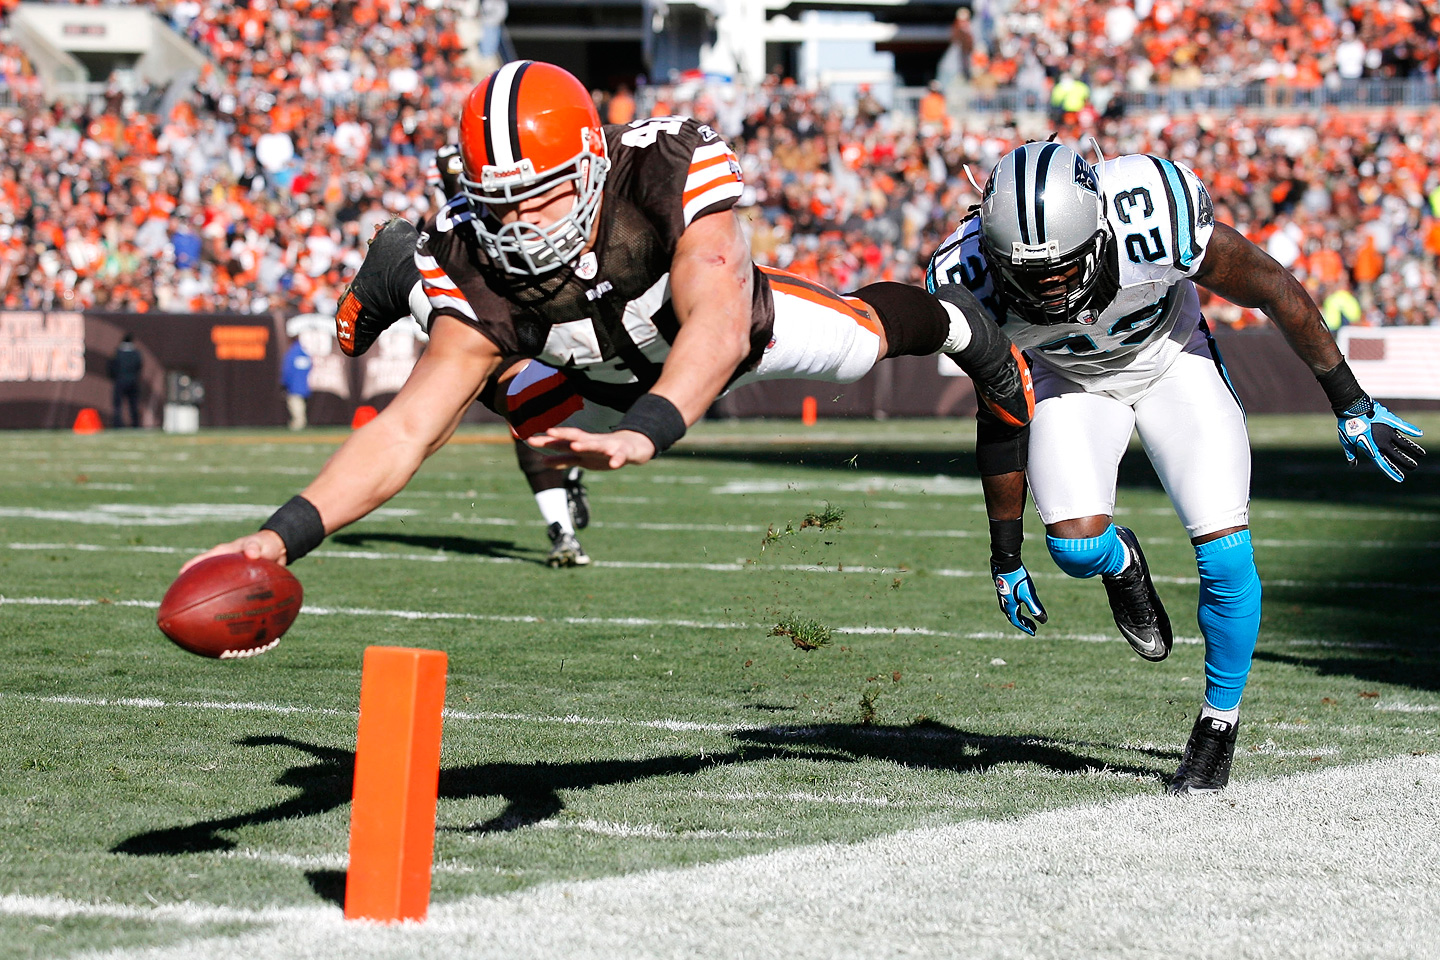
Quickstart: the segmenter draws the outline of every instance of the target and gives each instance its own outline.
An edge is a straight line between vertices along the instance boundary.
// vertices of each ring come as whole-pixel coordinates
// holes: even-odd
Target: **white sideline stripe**
[[[981,802],[972,800],[952,800],[941,797],[898,799],[865,796],[856,794],[848,795],[824,794],[801,791],[777,792],[749,791],[695,791],[688,794],[691,798],[732,802],[777,802],[789,804],[832,804],[846,806],[865,806],[881,808],[902,808],[916,806],[954,809],[979,807]]]
[[[168,526],[261,519],[268,517],[275,511],[273,506],[254,504],[226,504],[192,503],[155,505],[113,504],[96,504],[81,510],[49,510],[34,508],[0,507],[0,517],[119,526]],[[396,518],[417,516],[419,511],[406,508],[381,507],[370,515]]]
[[[348,870],[348,854],[299,855],[280,852],[254,849],[237,849],[208,854],[219,858],[268,863],[295,869],[317,869]],[[448,860],[440,860],[433,863],[432,872],[452,874],[471,874],[481,872],[478,868]]]
[[[113,698],[60,695],[47,696],[0,693],[0,700],[12,700],[33,703],[101,707],[115,706],[148,709],[214,710],[276,714],[300,714],[356,717],[359,711],[306,706],[283,705],[259,702],[191,701],[168,701],[156,698]],[[523,724],[546,724],[631,727],[665,730],[675,732],[732,732],[766,729],[765,725],[728,724],[668,719],[639,720],[622,718],[586,717],[578,715],[559,716],[493,712],[472,712],[444,709],[444,719],[455,721],[513,722]]]
[[[653,561],[594,561],[591,567],[613,569],[698,570],[714,572],[737,572],[759,570],[798,573],[905,576],[923,573],[939,577],[970,579],[991,577],[987,571],[952,568],[917,568],[835,564],[761,564],[741,559],[733,562],[704,563]],[[439,551],[422,554],[375,551],[318,549],[311,556],[344,559],[443,563],[518,564],[531,562],[520,558],[467,556]],[[1274,587],[1306,587],[1332,589],[1411,591],[1429,593],[1440,592],[1440,584],[1263,578],[1263,584]],[[5,548],[17,550],[64,550],[198,554],[205,548],[156,547],[79,544],[10,542]],[[1181,585],[1199,585],[1199,578],[1152,575],[1153,582]],[[1072,579],[1062,573],[1036,572],[1031,574],[1035,579],[1060,581]]]
[[[343,607],[305,606],[302,612],[317,616],[377,616],[416,621],[456,621],[534,624],[555,623],[583,626],[671,627],[689,629],[742,630],[769,630],[774,624],[734,621],[707,621],[629,617],[546,617],[527,615],[480,614],[461,612]],[[952,639],[1022,641],[1066,641],[1104,643],[1121,643],[1120,638],[1110,634],[1043,632],[1033,639],[1017,631],[946,631],[922,627],[865,625],[830,627],[832,634],[866,636],[920,636]],[[102,605],[151,609],[158,609],[159,601],[77,598],[11,597],[0,595],[0,605],[87,607]],[[1394,645],[1381,643],[1336,641],[1313,638],[1282,638],[1262,637],[1263,646],[1316,646],[1343,649],[1392,649]],[[1176,635],[1173,642],[1188,645],[1203,645],[1204,637]]]
[[[1270,780],[1237,779],[1221,797],[1170,798],[1153,793],[1011,819],[986,819],[893,834],[860,843],[820,843],[689,868],[547,884],[507,895],[471,897],[432,907],[427,922],[389,927],[342,923],[335,907],[286,916],[271,927],[235,937],[209,937],[145,951],[122,947],[98,956],[155,960],[313,960],[341,956],[363,960],[509,958],[659,958],[711,956],[798,960],[856,955],[861,943],[865,957],[1048,960],[1088,957],[1407,958],[1422,954],[1440,935],[1440,836],[1432,829],[1440,813],[1440,756],[1395,758]],[[76,913],[87,905],[58,900]]]
[[[1418,704],[1402,701],[1382,701],[1376,703],[1376,709],[1385,712],[1422,713],[1440,712],[1440,704]]]
[[[373,616],[422,621],[455,621],[534,624],[555,623],[584,626],[670,627],[690,629],[738,630],[768,630],[773,624],[726,621],[706,621],[628,617],[544,617],[529,615],[480,614],[460,612],[313,606],[306,605],[302,612],[317,616],[345,615],[352,616]],[[981,639],[1016,640],[1024,636],[1018,632],[990,631],[958,632],[919,627],[866,625],[830,627],[832,634],[863,635],[921,636],[954,639]],[[157,601],[135,600],[108,600],[81,598],[9,597],[0,595],[0,606],[16,605],[83,607],[106,605],[155,609],[160,605]],[[1067,640],[1083,642],[1120,642],[1120,638],[1106,634],[1046,633],[1036,640]],[[1202,644],[1203,638],[1176,636],[1175,643]]]
[[[651,824],[633,824],[598,821],[590,819],[571,820],[565,819],[547,819],[534,824],[534,829],[582,832],[612,837],[642,839],[774,839],[786,836],[784,833],[721,829],[671,830]]]
[[[91,903],[55,897],[0,894],[0,915],[29,917],[58,920],[80,917],[179,923],[189,925],[242,922],[257,923],[279,923],[290,921],[308,924],[330,920],[336,913],[335,908],[317,906],[247,909],[185,901],[178,903],[144,907],[110,903]]]

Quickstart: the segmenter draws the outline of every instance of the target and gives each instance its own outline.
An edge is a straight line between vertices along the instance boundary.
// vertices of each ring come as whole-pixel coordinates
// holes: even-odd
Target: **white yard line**
[[[794,573],[897,576],[908,576],[923,572],[933,576],[964,579],[990,578],[988,571],[951,568],[912,568],[908,566],[877,566],[837,564],[794,564],[760,563],[741,558],[731,562],[595,561],[591,567],[609,569],[687,570],[714,572],[768,571]],[[385,562],[405,561],[434,563],[527,564],[532,561],[513,557],[476,556],[442,551],[422,553],[401,553],[323,548],[310,554],[317,557]],[[1426,593],[1440,592],[1440,584],[1264,578],[1264,585],[1274,587],[1304,587],[1329,589],[1410,591]],[[52,543],[8,542],[3,548],[18,551],[73,550],[87,552],[138,552],[192,556],[205,548]],[[1198,577],[1152,575],[1153,582],[1181,585],[1199,585]],[[1069,580],[1063,573],[1031,572],[1036,580]]]
[[[251,702],[165,700],[157,698],[118,698],[0,693],[0,702],[9,701],[66,706],[105,707],[121,707],[146,710],[178,709],[199,711],[210,710],[242,713],[322,715],[356,717],[359,711],[317,707]],[[467,722],[504,722],[525,725],[548,724],[582,726],[608,726],[663,730],[674,732],[712,732],[727,733],[769,728],[758,724],[730,724],[671,719],[638,719],[490,712],[476,712],[446,709],[443,714],[445,720]]]
[[[733,621],[710,621],[629,617],[543,617],[531,615],[478,614],[465,612],[435,611],[306,605],[302,612],[312,616],[335,616],[382,617],[419,621],[455,621],[534,624],[557,623],[580,626],[619,626],[624,627],[767,631],[773,624]],[[1091,634],[1048,632],[1036,638],[1025,637],[1018,632],[990,631],[945,631],[922,627],[865,625],[847,626],[830,627],[832,634],[868,636],[918,636],[959,639],[1102,642],[1119,643],[1120,638],[1106,634]],[[0,605],[75,607],[90,607],[101,605],[155,609],[159,607],[158,601],[93,599],[87,598],[11,597],[0,595]],[[1183,644],[1202,644],[1202,638],[1179,636],[1174,641]]]
[[[305,605],[303,612],[312,616],[384,617],[415,621],[452,621],[524,624],[564,623],[568,625],[725,630],[768,631],[775,624],[738,621],[711,621],[630,617],[544,617],[533,615],[480,614],[466,612]],[[841,625],[830,627],[832,634],[863,636],[917,636],[953,639],[1028,642],[1062,641],[1096,643],[1120,643],[1120,638],[1111,634],[1099,634],[1043,631],[1033,639],[1015,631],[949,631],[902,625]],[[156,609],[160,604],[153,600],[93,598],[15,597],[0,595],[0,606],[42,606],[82,608],[104,606]],[[1315,646],[1345,649],[1390,649],[1393,645],[1368,642],[1335,641],[1315,638],[1280,638],[1261,636],[1261,646]],[[1173,642],[1184,645],[1204,645],[1203,637],[1176,635]]]
[[[343,923],[334,907],[228,913],[271,926],[242,936],[198,938],[152,950],[124,948],[87,957],[232,960],[310,960],[314,958],[577,958],[743,957],[752,960],[849,957],[1055,960],[1146,957],[1403,958],[1429,955],[1440,928],[1440,757],[1402,757],[1275,780],[1246,781],[1242,758],[1231,788],[1219,797],[1176,799],[1154,794],[1006,820],[976,820],[855,843],[804,846],[691,868],[544,885],[509,895],[475,897],[432,907],[427,922],[390,927]],[[199,918],[227,909],[193,904],[141,909],[12,896],[0,900],[0,910],[15,916],[101,916]]]

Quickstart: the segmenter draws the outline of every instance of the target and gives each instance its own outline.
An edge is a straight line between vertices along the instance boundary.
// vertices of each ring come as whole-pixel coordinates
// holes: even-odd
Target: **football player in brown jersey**
[[[351,357],[363,355],[385,329],[411,315],[422,329],[429,330],[431,306],[414,259],[419,230],[404,218],[395,218],[381,227],[370,241],[365,257],[336,311],[336,333],[343,352]],[[518,466],[527,480],[543,520],[551,545],[545,563],[556,568],[588,565],[592,561],[577,538],[577,531],[588,526],[591,511],[581,466],[566,466],[516,436],[514,440]],[[464,171],[458,145],[441,146],[426,175],[440,208],[459,195],[459,176]],[[481,397],[493,409],[489,394]],[[522,366],[530,361],[524,358],[515,359]]]
[[[884,281],[841,296],[807,279],[755,265],[732,207],[744,189],[736,156],[712,129],[691,119],[668,117],[602,127],[586,87],[559,66],[516,60],[484,79],[468,97],[460,121],[461,193],[422,226],[414,258],[430,308],[428,347],[397,396],[376,419],[352,434],[304,491],[281,507],[257,532],[220,545],[197,558],[234,551],[289,563],[389,499],[452,434],[470,403],[480,398],[506,413],[517,435],[567,463],[601,470],[646,463],[677,441],[722,391],[740,382],[786,378],[851,383],[887,356],[949,354],[967,371],[989,410],[1017,426],[1028,422],[1034,404],[1027,366],[980,302],[961,284],[933,296],[920,287]]]

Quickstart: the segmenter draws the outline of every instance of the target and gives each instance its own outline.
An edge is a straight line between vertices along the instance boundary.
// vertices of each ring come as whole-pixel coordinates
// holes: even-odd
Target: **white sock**
[[[972,333],[969,322],[959,308],[952,304],[942,300],[941,305],[945,310],[950,320],[949,332],[946,340],[941,349],[942,353],[950,354],[962,351],[971,343]]]
[[[1207,718],[1211,717],[1219,719],[1229,724],[1233,725],[1238,722],[1239,714],[1239,706],[1229,710],[1220,710],[1210,705],[1208,701],[1203,704],[1201,712],[1201,716]]]
[[[569,509],[567,494],[563,486],[538,492],[534,496],[547,528],[554,523],[559,523],[564,531],[573,534],[574,530]]]

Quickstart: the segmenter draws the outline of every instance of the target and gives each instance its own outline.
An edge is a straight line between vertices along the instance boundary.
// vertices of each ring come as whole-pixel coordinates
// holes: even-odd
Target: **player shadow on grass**
[[[435,536],[371,532],[339,534],[328,539],[331,544],[360,549],[383,543],[414,549],[436,551],[463,556],[474,556],[545,565],[546,551],[519,546],[517,542],[459,536]]]
[[[441,829],[472,834],[511,832],[553,818],[565,808],[561,791],[631,783],[658,777],[693,776],[709,768],[780,759],[852,763],[867,759],[881,760],[905,766],[978,773],[1000,763],[1029,763],[1067,774],[1103,769],[1144,778],[1160,777],[1160,768],[1111,764],[1071,748],[1123,749],[1107,745],[1074,743],[1035,736],[999,736],[975,734],[929,720],[903,727],[833,724],[775,727],[734,732],[737,748],[720,753],[674,754],[634,760],[603,760],[549,763],[486,763],[441,769],[439,783],[440,799],[503,798],[507,806],[492,818],[457,827],[443,825]],[[274,783],[299,790],[298,796],[250,812],[137,834],[116,844],[110,852],[135,856],[158,856],[229,851],[239,844],[226,834],[242,828],[326,813],[350,802],[353,779],[354,752],[315,745],[282,736],[251,736],[236,742],[245,747],[283,746],[308,754],[312,761],[287,768]],[[1174,752],[1122,748],[1169,761]]]
[[[925,768],[963,773],[983,773],[1000,764],[1031,764],[1059,773],[1105,772],[1161,781],[1168,775],[1179,755],[1178,751],[1071,741],[1037,735],[997,735],[973,733],[935,721],[923,720],[902,727],[855,724],[814,724],[738,731],[731,736],[748,743],[797,750],[803,746],[825,750],[852,760],[872,759],[894,763],[909,768]],[[1142,754],[1155,759],[1160,765],[1115,764],[1080,751],[1092,749]]]

